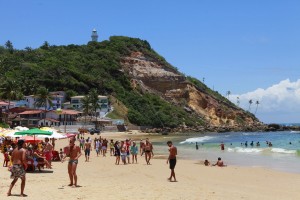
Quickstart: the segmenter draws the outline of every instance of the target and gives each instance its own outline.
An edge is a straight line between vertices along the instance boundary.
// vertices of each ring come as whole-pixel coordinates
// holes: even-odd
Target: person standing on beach
[[[150,165],[150,161],[151,157],[153,154],[153,147],[151,143],[150,143],[148,138],[146,138],[146,141],[144,146],[145,158],[147,165]]]
[[[92,146],[88,139],[87,139],[85,144],[84,144],[85,158],[86,158],[85,162],[89,162],[90,152],[92,147],[90,146]]]
[[[26,178],[26,174],[27,164],[26,157],[25,142],[24,140],[18,140],[17,146],[18,147],[13,150],[11,159],[13,165],[11,169],[11,178],[13,178],[13,180],[10,185],[9,189],[7,193],[7,196],[11,196],[11,191],[18,179],[19,177],[21,180],[21,192],[20,196],[24,197],[28,196],[24,194],[24,193]]]
[[[116,159],[115,164],[118,165],[119,165],[120,159],[120,154],[121,156],[120,149],[119,141],[116,141],[114,146],[115,150],[114,152],[115,152]]]
[[[126,165],[126,155],[127,157],[126,145],[123,140],[122,142],[121,140],[120,152],[121,158],[124,165]]]
[[[79,146],[75,145],[75,137],[72,137],[70,140],[69,146],[68,146],[64,148],[65,152],[65,155],[63,159],[62,158],[62,162],[64,162],[65,158],[68,157],[70,158],[68,164],[68,172],[70,180],[70,184],[67,186],[73,186],[78,187],[77,182],[78,178],[77,180],[76,168],[77,170],[78,159],[82,154],[81,155],[81,150]]]
[[[198,150],[199,149],[198,144],[196,141],[196,150]]]
[[[132,156],[132,162],[133,164],[135,160],[136,164],[137,164],[137,157],[138,151],[138,147],[137,147],[135,142],[133,142],[133,144],[130,148],[130,152]]]
[[[98,158],[100,151],[100,143],[99,139],[95,139],[95,148],[97,156]]]
[[[223,142],[220,144],[220,146],[222,151],[225,150],[225,146]]]
[[[50,166],[50,169],[52,169],[51,160],[52,162],[52,157],[53,145],[49,142],[49,138],[47,136],[45,139],[45,146],[43,150],[45,157]]]
[[[112,156],[116,153],[115,152],[114,150],[115,150],[114,146],[114,142],[113,139],[111,139],[109,144],[110,148],[110,156]]]
[[[144,151],[144,143],[142,138],[140,141],[140,151],[141,157],[143,155]]]
[[[177,149],[172,143],[172,141],[168,141],[167,144],[169,147],[169,156],[167,161],[167,165],[169,162],[170,171],[171,169],[171,174],[169,178],[167,179],[170,181],[172,181],[172,177],[174,178],[174,182],[177,182],[175,175],[175,171],[174,170],[176,165],[176,161]]]

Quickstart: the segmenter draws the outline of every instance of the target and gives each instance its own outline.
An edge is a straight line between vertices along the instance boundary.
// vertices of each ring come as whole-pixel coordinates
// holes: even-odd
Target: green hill
[[[86,45],[75,45],[61,46],[49,45],[46,41],[41,47],[34,49],[28,47],[23,50],[15,50],[10,43],[0,47],[0,82],[4,82],[7,79],[15,80],[18,85],[20,85],[22,94],[27,95],[35,94],[38,87],[42,86],[46,87],[50,91],[55,91],[62,90],[67,92],[68,97],[78,94],[87,94],[92,88],[96,88],[101,95],[111,95],[116,103],[116,99],[121,102],[127,108],[126,112],[127,118],[131,124],[158,127],[178,127],[184,123],[188,126],[194,126],[203,125],[209,123],[200,115],[194,112],[187,112],[185,106],[172,103],[163,98],[157,93],[141,91],[133,88],[131,84],[131,78],[128,73],[124,72],[121,62],[124,57],[130,56],[132,52],[141,52],[149,60],[163,66],[168,71],[183,75],[172,66],[162,57],[155,52],[147,41],[129,37],[113,36],[108,40],[100,42],[90,42]],[[190,77],[185,77],[186,81],[193,85],[200,90],[227,104],[232,107],[235,107],[232,103],[217,93],[211,90],[199,81]]]

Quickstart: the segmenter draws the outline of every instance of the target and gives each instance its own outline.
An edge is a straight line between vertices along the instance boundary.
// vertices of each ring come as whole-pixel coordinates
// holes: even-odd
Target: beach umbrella
[[[29,130],[29,128],[20,126],[16,126],[14,129],[14,130],[19,131],[24,131]]]
[[[49,135],[38,135],[38,137],[42,138],[46,138],[46,137],[50,138],[59,139],[65,138],[67,137],[61,134],[56,131],[54,131],[53,130],[52,135],[48,136]]]
[[[52,132],[48,131],[41,130],[37,128],[33,128],[35,129],[28,129],[30,130],[16,132],[15,135],[28,135],[32,136],[39,135],[52,135]]]
[[[73,133],[67,133],[65,136],[68,138],[75,137],[77,135]]]
[[[30,136],[25,136],[19,139],[25,140],[25,143],[36,143],[41,142],[41,140],[34,138],[36,137]]]
[[[58,131],[54,129],[49,127],[43,127],[39,129],[42,129],[40,130],[48,131],[52,132],[52,135],[51,136],[41,135],[37,136],[40,137],[44,138],[46,137],[50,138],[59,139],[65,138],[67,137],[57,132]]]
[[[26,136],[24,135],[30,136],[34,136],[34,140],[37,135],[48,135],[48,136],[52,135],[52,132],[46,131],[41,130],[37,128],[33,128],[35,129],[28,129],[30,130],[16,132],[15,135],[21,135]]]
[[[6,132],[5,130],[4,136],[7,137],[19,137],[21,136],[15,135],[16,130],[7,130]]]

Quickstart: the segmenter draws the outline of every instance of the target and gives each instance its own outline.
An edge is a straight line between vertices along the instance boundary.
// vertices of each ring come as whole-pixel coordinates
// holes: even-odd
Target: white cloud
[[[277,123],[284,122],[300,122],[300,79],[292,83],[288,78],[266,89],[259,88],[254,91],[243,94],[236,94],[230,95],[230,99],[233,103],[237,104],[237,96],[240,102],[239,106],[247,111],[249,108],[249,100],[253,101],[250,108],[250,112],[255,113],[256,107],[256,101],[260,102],[259,103],[257,111],[257,116],[261,121],[266,122],[273,122],[274,119]],[[290,119],[286,118],[291,115]],[[276,114],[278,116],[271,116]]]

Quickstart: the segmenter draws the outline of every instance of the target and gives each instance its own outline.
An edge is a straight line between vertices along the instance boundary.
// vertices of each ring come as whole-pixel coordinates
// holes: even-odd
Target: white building
[[[108,98],[107,96],[103,96],[99,95],[98,98],[98,103],[100,107],[100,109],[97,109],[97,116],[103,117],[101,116],[103,116],[109,111]],[[85,97],[83,96],[74,96],[72,97],[71,98],[70,107],[73,109],[81,111],[83,110],[82,106],[82,102],[80,101]]]
[[[65,92],[61,91],[57,91],[55,92],[50,92],[50,93],[52,97],[52,105],[51,107],[47,101],[47,104],[46,109],[49,110],[54,110],[62,108],[62,104],[64,103],[65,99]],[[27,101],[27,107],[30,108],[41,109],[45,109],[45,107],[36,107],[35,102],[36,104],[37,98],[38,100],[37,96],[34,95],[24,96],[26,103]]]

